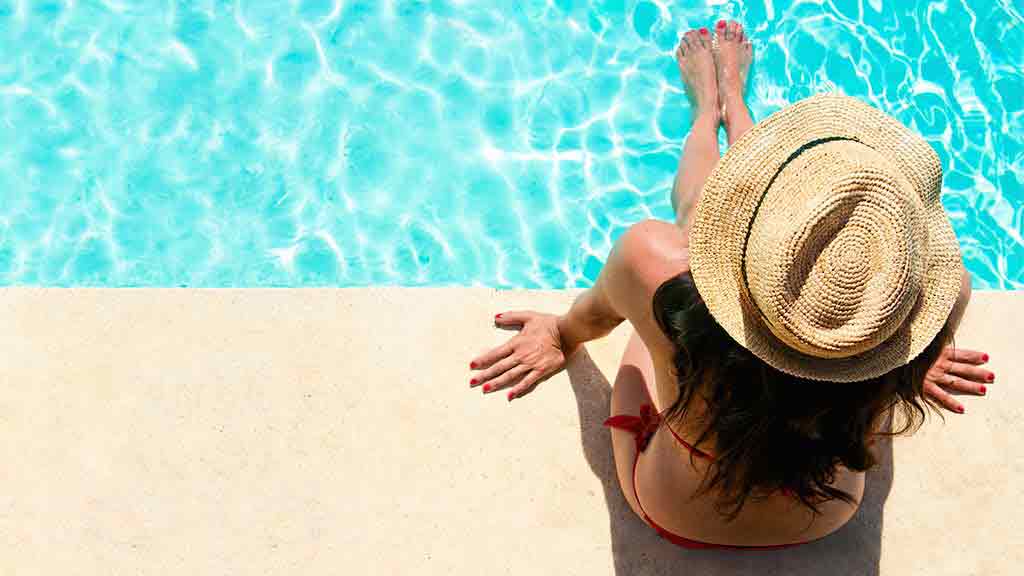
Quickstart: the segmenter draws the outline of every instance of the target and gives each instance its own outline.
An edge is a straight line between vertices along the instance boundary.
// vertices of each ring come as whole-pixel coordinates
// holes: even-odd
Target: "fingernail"
[[[502,314],[496,314],[495,316],[495,320],[497,320],[501,318]]]
[[[990,383],[994,381],[994,377],[995,377],[994,373],[989,373],[987,377],[987,381]]]
[[[980,394],[984,395],[987,391],[987,389],[983,384],[980,388]]]
[[[957,409],[958,412],[962,414],[966,411],[965,410],[963,406],[959,406]]]
[[[483,387],[483,392],[489,392],[491,388],[491,385],[489,384],[485,384]]]
[[[470,362],[469,366],[471,369],[475,369],[476,367],[476,363],[474,362]]]
[[[477,380],[475,378],[470,380],[470,384],[471,386],[476,384],[477,382]]]
[[[513,393],[510,392],[508,395],[508,401],[510,402],[513,398],[514,397]]]
[[[987,362],[989,359],[989,355],[987,354],[983,354],[982,358],[983,362]]]

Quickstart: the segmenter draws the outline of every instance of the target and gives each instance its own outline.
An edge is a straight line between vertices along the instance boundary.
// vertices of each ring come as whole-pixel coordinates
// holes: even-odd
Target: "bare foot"
[[[680,39],[680,43],[676,51],[676,58],[687,94],[694,108],[693,119],[710,114],[717,128],[719,117],[719,91],[714,59],[711,49],[712,41],[707,27],[699,30],[690,30]]]
[[[752,59],[752,46],[739,22],[719,20],[716,27],[717,53],[716,61],[719,89],[719,102],[722,120],[727,129],[738,111],[737,106],[742,107],[744,115],[749,117],[744,101],[747,77]]]

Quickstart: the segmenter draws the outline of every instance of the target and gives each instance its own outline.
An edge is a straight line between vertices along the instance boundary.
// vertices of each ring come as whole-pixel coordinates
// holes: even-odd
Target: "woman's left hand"
[[[508,396],[509,401],[529,393],[540,383],[563,369],[572,351],[563,350],[563,344],[558,325],[558,316],[529,311],[501,313],[495,317],[495,324],[500,327],[519,329],[519,333],[505,343],[475,358],[470,364],[470,369],[481,370],[470,382],[471,387],[481,386],[484,394],[511,387]]]
[[[924,381],[924,393],[937,401],[950,411],[964,414],[964,407],[947,390],[962,393],[984,395],[987,390],[985,384],[994,382],[995,373],[979,367],[988,362],[988,355],[982,352],[955,348],[951,346],[946,346],[926,374]]]

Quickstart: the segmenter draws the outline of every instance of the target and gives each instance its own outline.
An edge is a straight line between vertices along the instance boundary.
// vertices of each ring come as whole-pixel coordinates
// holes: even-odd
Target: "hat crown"
[[[889,338],[901,325],[917,301],[923,280],[927,233],[922,200],[904,176],[879,153],[858,141],[841,140],[821,143],[808,148],[784,165],[766,192],[753,220],[744,256],[746,295],[753,300],[772,334],[801,353],[822,358],[844,358],[867,351]]]
[[[798,377],[830,382],[857,382],[882,376],[916,357],[940,336],[962,291],[963,265],[955,234],[940,201],[942,166],[934,149],[923,138],[880,110],[849,96],[821,94],[794,103],[761,120],[730,146],[705,184],[691,227],[689,257],[694,283],[715,321],[738,343],[773,368]]]

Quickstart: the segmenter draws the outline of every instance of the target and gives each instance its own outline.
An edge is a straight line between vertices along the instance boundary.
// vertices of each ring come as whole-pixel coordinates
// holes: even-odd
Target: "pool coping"
[[[668,574],[685,562],[696,574],[820,574],[823,564],[839,574],[1011,574],[1024,562],[1024,551],[1013,545],[1024,511],[1018,480],[1024,476],[1024,457],[1015,442],[1024,431],[1015,327],[1024,324],[1024,300],[1018,292],[975,291],[957,339],[959,345],[988,351],[997,378],[986,398],[963,397],[968,413],[930,421],[917,435],[893,440],[887,461],[869,476],[864,503],[852,522],[821,542],[785,551],[752,554],[681,550],[662,541],[633,515],[618,492],[607,436],[599,421],[607,413],[608,387],[629,331],[626,326],[587,346],[566,372],[544,383],[534,394],[512,403],[468,389],[469,358],[508,336],[491,325],[493,313],[518,308],[562,312],[579,290],[498,290],[486,288],[236,288],[0,288],[1,381],[0,419],[7,470],[0,517],[0,539],[8,544],[0,568],[42,572],[295,571],[323,573],[339,570],[439,574],[497,572]]]

